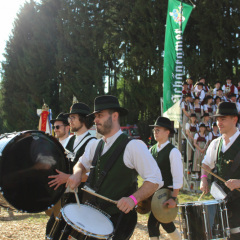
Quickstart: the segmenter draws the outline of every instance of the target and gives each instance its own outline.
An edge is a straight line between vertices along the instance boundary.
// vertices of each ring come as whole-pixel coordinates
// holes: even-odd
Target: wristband
[[[199,178],[203,179],[201,178],[206,177],[207,179],[207,175],[203,175]]]
[[[170,196],[169,200],[170,199],[174,199],[172,200],[176,201],[177,197]]]
[[[132,195],[129,196],[134,202],[136,206],[138,202],[137,202],[136,198]]]

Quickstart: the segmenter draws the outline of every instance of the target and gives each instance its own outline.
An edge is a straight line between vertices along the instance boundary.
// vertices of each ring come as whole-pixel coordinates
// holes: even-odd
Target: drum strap
[[[121,153],[125,150],[126,146],[131,140],[132,139],[127,138],[122,141],[113,153],[112,153],[104,167],[104,169],[100,174],[99,178],[94,187],[95,192],[98,192],[100,188],[100,187],[104,180],[107,174],[114,164],[119,157]],[[91,184],[97,162],[97,161],[101,155],[103,148],[103,141],[100,141],[98,145],[93,159],[92,166],[90,170],[90,173],[87,181],[87,185]]]

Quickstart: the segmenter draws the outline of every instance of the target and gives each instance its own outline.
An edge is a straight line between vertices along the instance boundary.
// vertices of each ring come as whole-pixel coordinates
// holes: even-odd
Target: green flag
[[[183,43],[182,36],[193,7],[191,5],[175,0],[169,0],[168,3],[167,21],[166,28],[165,36],[164,59],[163,84],[164,84],[163,91],[163,115],[169,118],[173,121],[179,121],[181,114],[179,103],[182,93],[182,87],[183,65]]]

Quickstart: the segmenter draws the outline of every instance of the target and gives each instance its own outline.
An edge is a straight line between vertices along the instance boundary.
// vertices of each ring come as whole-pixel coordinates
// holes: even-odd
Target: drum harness
[[[126,146],[132,139],[127,138],[127,139],[122,140],[122,141],[119,145],[113,152],[106,163],[104,167],[103,171],[101,171],[100,175],[96,183],[94,188],[92,188],[96,193],[98,192],[105,178],[112,167],[120,155],[125,150]],[[90,188],[92,183],[94,174],[96,169],[97,162],[99,159],[102,153],[104,146],[104,142],[102,139],[98,144],[95,153],[90,170],[90,173],[87,181],[86,182],[86,186]],[[106,208],[111,205],[111,203],[101,204],[97,204],[96,201],[96,197],[93,197],[91,202],[89,203],[95,205],[101,209],[102,208]],[[122,218],[124,214],[125,213],[121,212],[118,218],[116,226],[112,234],[112,238],[118,228]]]

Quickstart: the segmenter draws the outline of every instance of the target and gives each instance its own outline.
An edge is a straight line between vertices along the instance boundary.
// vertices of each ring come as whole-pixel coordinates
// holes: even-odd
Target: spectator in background
[[[182,127],[184,132],[185,132],[185,128],[186,124],[188,121],[190,117],[192,109],[192,105],[191,104],[192,98],[191,94],[187,94],[185,95],[184,96],[184,100],[181,104],[182,116]]]
[[[192,113],[190,117],[190,119],[186,124],[186,128],[185,126],[186,132],[186,134],[188,138],[188,140],[192,145],[193,147],[194,139],[195,134],[199,131],[199,128],[197,122],[196,114],[194,113]],[[189,163],[189,168],[191,171],[192,167],[193,155],[193,151],[191,147],[192,146],[188,146],[187,151],[187,155]]]
[[[200,101],[199,97],[195,97],[193,104],[193,113],[197,114],[196,115],[197,121],[199,124],[201,121],[201,117],[203,114],[203,108],[201,104],[200,105]]]
[[[186,82],[184,82],[182,88],[182,95],[186,95],[186,94],[191,92],[188,90],[188,83]]]
[[[227,102],[228,100],[226,96],[224,96],[223,91],[221,88],[217,90],[217,96],[220,97],[221,101],[223,102]]]
[[[227,78],[225,86],[224,84],[222,88],[224,94],[228,99],[231,94],[236,94],[237,96],[238,92],[238,91],[236,87],[236,85],[235,87],[232,83],[232,80],[229,78]]]
[[[194,178],[199,179],[200,175],[200,170],[201,172],[200,166],[198,166],[202,161],[205,154],[206,150],[208,146],[208,136],[206,132],[206,127],[204,123],[201,123],[199,126],[199,132],[196,133],[194,137],[194,145],[196,149],[194,156],[192,172],[196,174],[191,176],[196,177]]]
[[[219,130],[216,122],[213,122],[212,125],[212,129],[209,133],[208,138],[209,136],[209,143],[213,140],[219,137],[220,136],[222,135],[219,133]]]
[[[198,82],[200,83],[197,83],[197,85],[194,90],[195,96],[195,97],[199,97],[200,103],[201,104],[205,97],[205,92],[203,88],[204,84],[202,82]]]
[[[213,97],[215,98],[217,94],[217,90],[221,88],[221,84],[220,81],[217,81],[214,86],[216,87],[213,89]]]
[[[207,133],[211,131],[211,120],[209,116],[209,113],[204,113],[202,117],[202,122],[200,123],[203,123],[205,125],[206,129],[206,131]]]
[[[191,78],[187,78],[189,79],[186,79],[186,81],[188,84],[188,88],[189,92],[193,92],[194,87],[193,84],[193,80]]]
[[[213,101],[213,97],[209,95],[205,98],[206,105],[205,103],[203,106],[204,113],[209,113],[210,118],[213,114],[213,107],[212,105]]]

